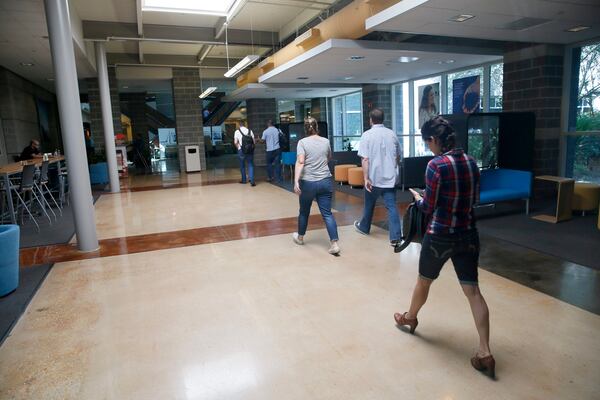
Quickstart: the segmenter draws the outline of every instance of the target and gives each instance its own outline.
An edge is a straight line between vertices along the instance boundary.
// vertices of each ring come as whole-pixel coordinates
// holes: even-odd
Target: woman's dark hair
[[[315,118],[311,117],[307,117],[304,121],[305,135],[309,136],[313,134],[318,134],[319,132],[318,128],[318,124]]]
[[[419,109],[429,110],[429,95],[433,88],[431,85],[427,85],[423,90],[422,96]],[[434,102],[434,104],[432,104],[433,110],[436,114],[437,113],[437,109]]]
[[[443,153],[452,150],[456,144],[456,137],[454,129],[447,120],[439,116],[436,116],[423,124],[421,128],[421,134],[424,141],[428,141],[434,138],[438,138],[440,141]]]

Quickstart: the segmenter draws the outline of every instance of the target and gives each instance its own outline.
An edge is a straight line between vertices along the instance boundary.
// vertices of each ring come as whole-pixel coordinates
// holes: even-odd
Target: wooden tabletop
[[[28,160],[23,162],[23,165],[19,162],[8,164],[0,167],[0,174],[5,174],[10,175],[22,172],[23,166],[26,165],[32,165],[41,166],[43,161],[42,158],[35,158],[37,159]],[[63,156],[53,156],[48,158],[49,163],[54,163],[65,160],[65,157]]]
[[[575,180],[571,178],[569,178],[556,176],[544,175],[540,175],[542,176],[537,176],[534,178],[540,180],[551,181],[560,183],[571,182]]]

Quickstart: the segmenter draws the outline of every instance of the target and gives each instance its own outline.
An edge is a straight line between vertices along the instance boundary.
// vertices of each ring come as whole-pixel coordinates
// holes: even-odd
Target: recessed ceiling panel
[[[467,0],[404,0],[366,19],[366,28],[370,30],[460,37],[496,40],[567,44],[587,40],[600,36],[600,0],[515,0],[493,1]],[[466,13],[475,17],[463,22],[449,22],[450,17]],[[566,32],[566,30],[577,26],[586,26],[590,28],[579,32]]]
[[[497,50],[478,49],[477,51],[460,47],[446,47],[385,42],[332,39],[314,48],[290,61],[259,77],[259,83],[322,83],[393,83],[448,71],[483,63],[501,60],[501,56]]]

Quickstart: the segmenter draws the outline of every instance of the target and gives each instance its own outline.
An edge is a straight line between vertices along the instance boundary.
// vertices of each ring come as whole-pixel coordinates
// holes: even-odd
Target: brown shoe
[[[412,319],[406,318],[406,312],[402,314],[398,313],[394,313],[394,319],[398,328],[402,326],[409,326],[410,330],[410,333],[413,334],[418,324],[418,322],[417,318]]]
[[[495,378],[495,360],[492,355],[487,356],[481,358],[476,355],[471,358],[471,363],[474,368],[479,371],[483,373],[491,378]]]

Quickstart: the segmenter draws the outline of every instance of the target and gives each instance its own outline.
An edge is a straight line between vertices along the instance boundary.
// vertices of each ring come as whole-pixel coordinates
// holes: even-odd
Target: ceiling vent
[[[525,17],[514,21],[498,27],[499,29],[503,29],[516,31],[520,31],[532,28],[538,26],[542,25],[551,21],[550,19],[536,18]]]

